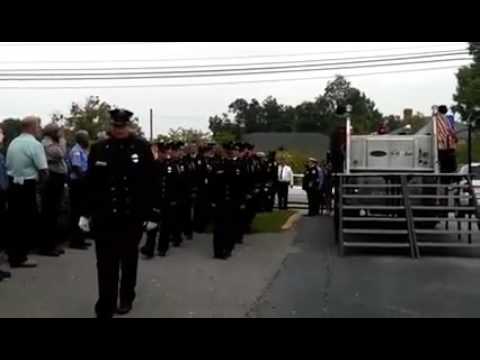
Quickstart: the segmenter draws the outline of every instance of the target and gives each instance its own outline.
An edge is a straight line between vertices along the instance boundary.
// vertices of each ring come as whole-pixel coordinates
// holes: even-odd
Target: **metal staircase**
[[[479,210],[471,175],[449,174],[401,173],[362,173],[360,174],[339,174],[336,181],[338,192],[335,207],[336,238],[341,256],[348,248],[367,249],[380,248],[385,249],[404,248],[412,258],[420,258],[420,251],[425,248],[449,248],[480,247],[480,243],[473,243],[472,234],[478,231]],[[458,235],[453,241],[448,235]]]

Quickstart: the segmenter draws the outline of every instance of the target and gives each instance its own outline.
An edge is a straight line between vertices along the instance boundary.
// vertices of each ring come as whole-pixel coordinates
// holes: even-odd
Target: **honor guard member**
[[[199,207],[197,203],[199,187],[199,173],[202,163],[198,154],[198,150],[196,144],[190,144],[186,146],[185,155],[183,158],[183,164],[185,169],[184,176],[186,189],[185,198],[182,211],[184,218],[184,233],[187,240],[193,240],[194,214],[194,209]]]
[[[246,163],[248,178],[249,178],[248,182],[249,190],[247,198],[246,207],[246,220],[245,233],[250,233],[252,224],[257,212],[258,204],[258,194],[259,192],[257,186],[256,187],[259,177],[259,164],[254,152],[254,145],[248,143],[245,144],[246,150]]]
[[[199,147],[199,159],[197,160],[198,170],[198,196],[195,203],[194,210],[194,228],[196,232],[201,233],[205,232],[210,219],[209,198],[210,198],[209,185],[211,182],[214,175],[214,155],[213,150],[214,144],[210,143]]]
[[[277,191],[278,179],[278,163],[276,160],[276,154],[273,150],[268,154],[267,169],[267,174],[266,172],[267,180],[266,184],[267,194],[266,193],[267,201],[267,211],[272,212],[274,207],[275,199],[275,195]]]
[[[132,114],[129,110],[116,109],[111,111],[111,130],[109,138],[99,142],[92,146],[86,178],[87,194],[86,208],[79,222],[80,229],[88,232],[91,226],[95,234],[99,297],[95,309],[98,318],[111,318],[114,313],[123,314],[130,312],[134,301],[138,262],[138,246],[142,236],[145,222],[151,217],[153,208],[151,204],[153,155],[149,144],[144,140],[132,134],[129,128]],[[117,308],[117,301],[120,272],[120,304]]]
[[[214,236],[213,241],[214,253],[214,257],[218,259],[226,259],[231,256],[235,243],[241,241],[243,235],[241,211],[245,209],[246,198],[245,177],[245,173],[238,156],[238,149],[232,144],[228,144],[224,146],[228,154],[227,158],[220,163],[216,169],[216,173],[215,180],[212,186],[213,195],[212,200],[212,206],[214,213]]]
[[[181,213],[181,202],[184,191],[180,166],[174,154],[180,145],[174,143],[170,143],[165,146],[165,156],[160,158],[154,165],[154,189],[153,193],[154,201],[154,213],[158,214],[159,230],[158,251],[158,255],[162,257],[166,256],[171,241],[175,247],[179,247],[182,241],[181,234],[181,224],[179,220]],[[147,240],[145,245],[141,250],[142,254],[148,258],[152,258],[154,254],[157,232],[152,229],[147,234]]]
[[[307,192],[308,208],[308,216],[314,216],[319,215],[321,190],[323,183],[323,178],[321,170],[318,166],[318,161],[314,158],[310,158],[304,176],[302,189]]]

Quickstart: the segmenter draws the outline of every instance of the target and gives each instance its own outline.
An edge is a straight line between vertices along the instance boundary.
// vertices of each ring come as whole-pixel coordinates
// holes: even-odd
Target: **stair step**
[[[402,199],[403,197],[403,195],[386,195],[373,194],[369,195],[342,195],[343,198],[354,199]]]
[[[443,218],[445,217],[440,218],[432,217],[433,218],[423,217],[414,217],[413,220],[414,222],[427,221],[436,221],[441,222],[439,221],[458,222],[470,222],[475,223],[479,221],[479,219],[473,218],[474,219],[466,218]]]
[[[476,230],[470,230],[472,231],[464,230],[426,230],[420,229],[422,230],[416,230],[414,231],[418,234],[440,234],[438,235],[445,234],[452,234],[450,235],[459,234],[467,234],[465,235],[472,234],[480,233]]]
[[[366,248],[409,248],[411,244],[405,243],[384,243],[362,242],[344,242],[344,247],[357,248],[363,247]]]
[[[466,206],[418,206],[412,206],[412,210],[438,210],[436,211],[443,210],[453,210],[476,211],[476,207]]]
[[[408,184],[407,187],[410,188],[443,188],[462,189],[467,189],[467,190],[472,187],[468,186],[469,185],[456,185],[438,184]]]
[[[396,184],[389,185],[385,184],[343,184],[342,187],[345,188],[400,188],[401,186],[402,185]]]
[[[397,206],[369,205],[363,205],[365,206],[357,205],[343,205],[342,208],[348,210],[362,210],[360,209],[367,210],[405,210],[405,206]]]
[[[471,244],[465,243],[445,243],[437,242],[439,243],[429,242],[424,242],[418,241],[417,243],[419,247],[441,247],[452,248],[456,247],[465,248],[469,248],[473,247],[475,248],[480,247],[480,243]]]
[[[375,229],[343,229],[343,233],[346,234],[369,234],[390,235],[403,235],[408,234],[408,230],[395,230]]]
[[[470,199],[474,198],[469,194],[464,195],[466,196],[461,196],[437,195],[409,195],[409,198],[412,199]]]
[[[408,219],[402,217],[398,218],[382,217],[343,217],[342,221],[353,221],[366,222],[370,221],[383,222],[404,222]]]

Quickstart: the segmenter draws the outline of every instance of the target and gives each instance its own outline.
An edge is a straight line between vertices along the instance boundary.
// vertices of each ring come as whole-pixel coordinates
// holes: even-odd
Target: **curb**
[[[285,223],[281,228],[282,231],[286,231],[291,229],[301,218],[301,214],[298,212],[296,212],[296,213],[290,216]]]

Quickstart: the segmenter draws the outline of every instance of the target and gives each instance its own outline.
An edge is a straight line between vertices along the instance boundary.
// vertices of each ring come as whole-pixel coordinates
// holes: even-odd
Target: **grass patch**
[[[296,213],[296,211],[290,210],[282,210],[280,211],[275,211],[271,213],[261,213],[257,214],[253,222],[252,227],[252,233],[275,233],[282,232],[282,227],[291,216]],[[206,233],[212,234],[214,229],[213,224],[209,224],[206,229]]]
[[[282,231],[282,227],[286,222],[295,212],[291,210],[284,210],[280,211],[275,211],[271,213],[259,213],[254,220],[252,227],[252,233],[276,233]]]

